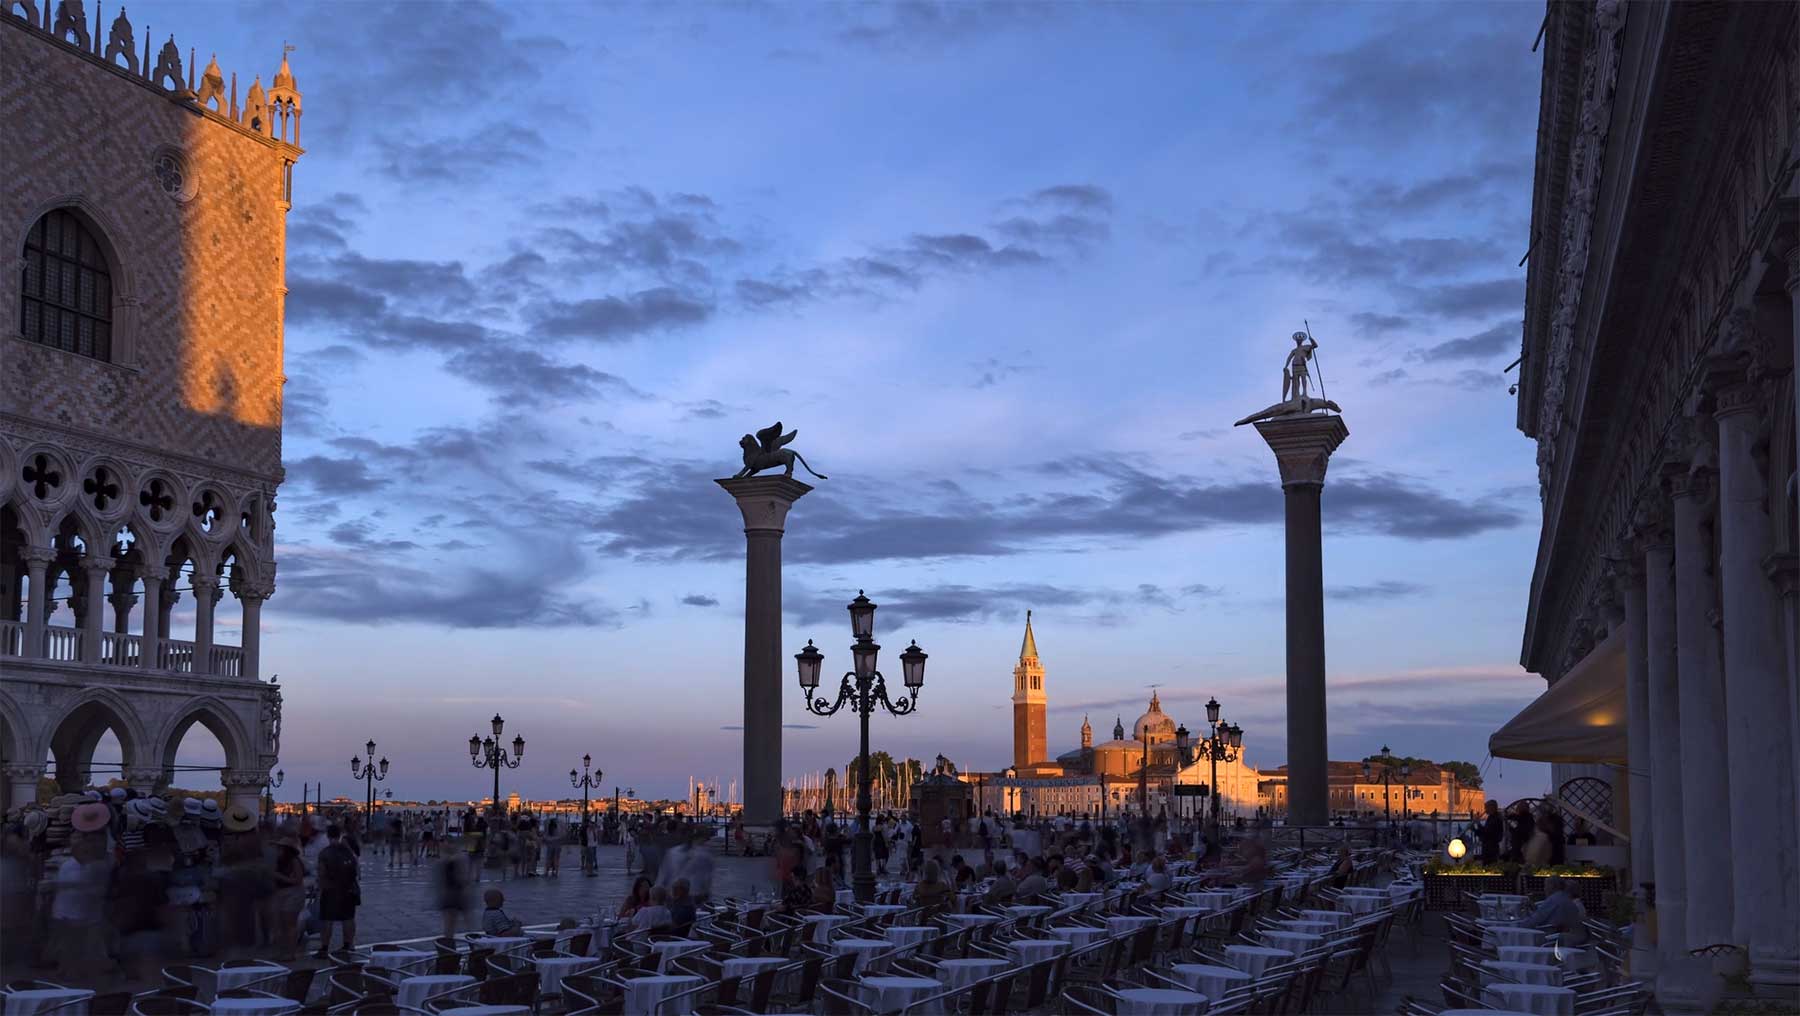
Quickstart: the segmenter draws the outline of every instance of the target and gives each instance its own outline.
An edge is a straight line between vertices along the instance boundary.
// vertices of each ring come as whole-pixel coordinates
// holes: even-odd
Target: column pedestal
[[[1286,681],[1288,724],[1288,822],[1299,826],[1327,824],[1330,818],[1327,779],[1327,728],[1320,498],[1330,455],[1349,434],[1341,416],[1322,414],[1297,414],[1255,422],[1255,426],[1276,456],[1285,498],[1286,534]]]
[[[814,488],[793,478],[753,476],[739,479],[720,479],[715,481],[734,497],[744,521],[747,550],[745,601],[743,774],[743,822],[753,828],[771,827],[782,815],[781,758],[783,689],[781,551],[786,516],[793,503]]]

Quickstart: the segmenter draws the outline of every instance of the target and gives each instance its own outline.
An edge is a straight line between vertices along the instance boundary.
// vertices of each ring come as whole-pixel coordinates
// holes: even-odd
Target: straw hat
[[[241,804],[230,806],[223,815],[222,824],[225,831],[237,833],[253,831],[257,825],[257,814],[246,806]]]
[[[105,805],[98,802],[93,802],[75,807],[70,819],[71,826],[77,831],[87,833],[105,829],[111,822],[111,812]]]

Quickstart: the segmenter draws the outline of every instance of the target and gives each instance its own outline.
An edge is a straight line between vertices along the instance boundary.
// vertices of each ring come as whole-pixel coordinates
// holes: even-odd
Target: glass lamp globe
[[[907,649],[900,654],[900,659],[903,665],[904,684],[910,689],[915,691],[922,687],[924,679],[924,667],[928,655],[918,647],[914,639]]]
[[[1459,860],[1464,857],[1467,851],[1466,846],[1461,838],[1454,838],[1449,841],[1446,851],[1449,857],[1454,860]]]
[[[859,590],[858,597],[848,605],[854,637],[860,640],[872,637],[873,625],[873,614],[878,607],[864,595],[863,591]]]
[[[472,758],[478,755],[480,748],[480,740],[478,736],[472,736],[469,740],[469,752]]]
[[[1209,724],[1218,724],[1221,708],[1220,703],[1214,698],[1209,697],[1209,700],[1205,707],[1207,719]]]
[[[823,656],[816,648],[810,639],[805,648],[795,655],[798,671],[799,684],[804,694],[810,698],[819,685]]]

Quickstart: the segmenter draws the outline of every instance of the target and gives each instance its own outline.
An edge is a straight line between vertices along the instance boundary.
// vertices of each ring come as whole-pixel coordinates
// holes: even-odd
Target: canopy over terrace
[[[1489,752],[1496,757],[1556,763],[1606,763],[1623,765],[1627,760],[1626,656],[1622,631],[1616,631],[1571,670],[1490,737]]]

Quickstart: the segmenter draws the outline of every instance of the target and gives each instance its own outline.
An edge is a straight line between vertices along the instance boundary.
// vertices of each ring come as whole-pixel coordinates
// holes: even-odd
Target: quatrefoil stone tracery
[[[62,484],[62,476],[47,455],[39,454],[22,469],[21,476],[26,485],[30,487],[35,498],[40,501],[50,500],[52,495]]]
[[[167,484],[161,479],[151,478],[139,493],[139,504],[145,508],[149,517],[152,522],[161,522],[172,511],[175,501]]]
[[[119,499],[120,488],[112,471],[104,466],[97,466],[89,477],[83,481],[83,492],[91,498],[91,502],[96,510],[106,513]]]

